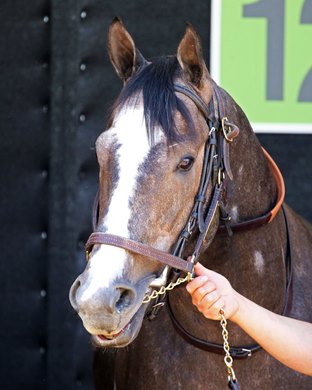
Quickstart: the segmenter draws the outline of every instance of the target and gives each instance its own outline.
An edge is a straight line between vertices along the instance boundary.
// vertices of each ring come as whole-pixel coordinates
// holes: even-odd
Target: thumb
[[[194,268],[194,269],[196,276],[206,276],[210,282],[214,283],[216,287],[217,288],[222,289],[219,291],[227,292],[231,291],[232,288],[230,283],[227,278],[220,274],[205,267],[199,263],[197,263]]]
[[[215,272],[208,269],[199,263],[196,263],[194,269],[196,276],[204,276],[211,277],[215,275],[216,274]]]

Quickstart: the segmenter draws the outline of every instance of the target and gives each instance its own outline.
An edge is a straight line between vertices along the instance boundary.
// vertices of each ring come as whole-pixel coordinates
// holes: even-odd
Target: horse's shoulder
[[[291,208],[286,204],[283,205],[284,209],[288,223],[289,227],[289,232],[291,235],[295,235],[298,239],[299,241],[304,240],[310,240],[312,246],[312,224],[309,222],[302,216],[298,214]]]

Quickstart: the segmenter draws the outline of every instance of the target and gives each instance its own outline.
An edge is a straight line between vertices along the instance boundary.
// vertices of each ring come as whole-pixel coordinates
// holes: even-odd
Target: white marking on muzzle
[[[88,281],[84,290],[81,297],[81,301],[86,301],[92,298],[93,295],[98,291],[103,288],[108,288],[114,280],[115,280],[119,277],[121,277],[123,272],[125,259],[125,251],[119,248],[111,246],[102,245],[98,250],[92,257],[89,261],[90,265],[88,271]]]

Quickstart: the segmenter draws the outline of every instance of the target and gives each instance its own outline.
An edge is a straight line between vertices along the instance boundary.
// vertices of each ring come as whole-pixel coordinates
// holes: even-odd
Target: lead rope
[[[221,317],[220,324],[222,328],[223,346],[225,353],[224,362],[226,366],[228,375],[228,385],[229,389],[234,390],[240,390],[238,382],[233,367],[233,359],[230,353],[230,346],[228,340],[229,334],[227,328],[227,321],[225,317],[225,313],[223,309],[221,309],[220,312]],[[159,291],[153,290],[151,294],[146,294],[143,299],[142,303],[148,303],[159,296],[165,294],[169,291],[172,290],[179,285],[186,282],[190,282],[193,278],[195,274],[189,273],[183,278],[178,278],[175,282],[171,282],[166,286],[162,286]]]
[[[233,367],[233,359],[231,355],[230,354],[230,348],[228,340],[228,335],[229,335],[226,327],[227,325],[227,321],[225,317],[225,313],[223,309],[220,310],[221,319],[220,324],[222,328],[223,346],[225,353],[224,362],[226,366],[228,375],[228,385],[229,389],[234,390],[239,390],[239,385]]]
[[[152,300],[157,298],[162,295],[167,294],[165,293],[171,290],[172,290],[179,285],[185,282],[190,282],[192,279],[192,275],[193,274],[189,273],[183,278],[179,277],[175,282],[170,282],[167,286],[163,286],[158,290],[153,290],[150,294],[146,294],[143,299],[142,303],[148,303]]]

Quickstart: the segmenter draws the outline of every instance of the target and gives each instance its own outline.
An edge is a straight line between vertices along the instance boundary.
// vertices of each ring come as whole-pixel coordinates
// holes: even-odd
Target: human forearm
[[[187,285],[187,290],[192,297],[192,302],[205,317],[209,319],[220,320],[220,309],[224,309],[226,318],[232,321],[238,325],[270,354],[279,361],[293,369],[308,375],[312,375],[312,324],[278,315],[258,305],[236,292],[231,286],[228,280],[221,275],[217,273],[207,269],[198,263],[195,268],[197,277]]]
[[[229,319],[238,325],[270,354],[275,358],[292,369],[296,370],[308,375],[312,375],[312,324],[278,315],[258,305],[246,298],[234,291],[238,304],[238,311]]]

